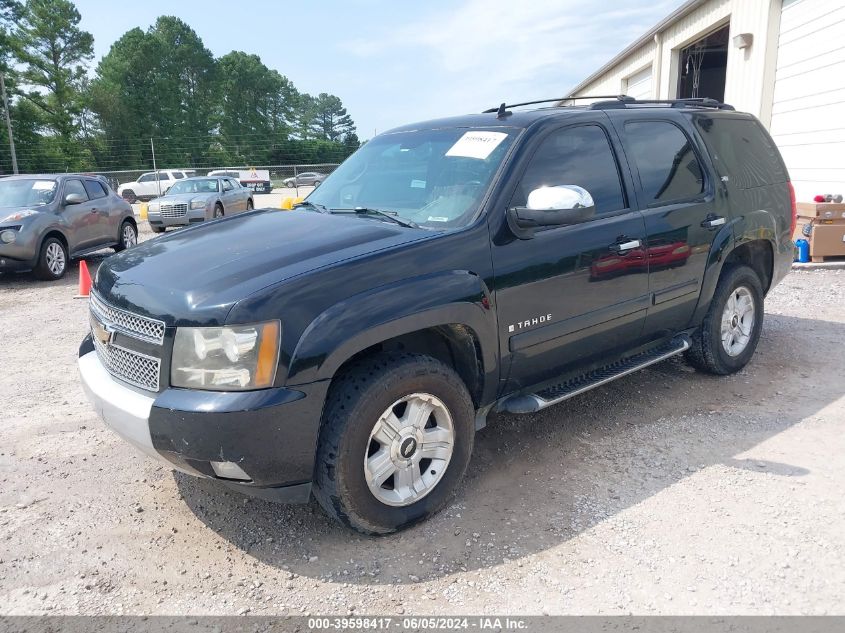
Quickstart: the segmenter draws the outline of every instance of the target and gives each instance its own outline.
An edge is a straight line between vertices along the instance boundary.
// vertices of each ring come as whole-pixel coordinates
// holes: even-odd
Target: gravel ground
[[[698,374],[675,358],[533,416],[498,416],[479,434],[466,481],[448,508],[424,524],[392,537],[365,538],[334,525],[316,505],[282,506],[243,497],[207,482],[176,474],[138,453],[103,426],[84,398],[75,369],[76,349],[86,330],[86,301],[74,299],[77,264],[61,283],[34,282],[28,275],[0,277],[0,320],[3,326],[1,389],[5,412],[0,439],[0,614],[491,614],[805,614],[845,613],[845,500],[845,397],[845,270],[793,272],[768,298],[764,330],[754,362],[734,377],[718,378]]]

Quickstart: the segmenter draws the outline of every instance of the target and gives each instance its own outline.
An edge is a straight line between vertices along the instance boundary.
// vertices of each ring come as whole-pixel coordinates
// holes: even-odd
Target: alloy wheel
[[[60,276],[64,271],[66,264],[66,260],[64,251],[59,243],[53,242],[47,246],[46,253],[46,263],[51,273],[55,276]]]
[[[370,434],[367,451],[364,457],[364,471],[368,487],[374,496],[384,504],[392,506],[408,506],[418,501],[434,490],[446,471],[454,449],[455,437],[452,416],[443,402],[432,394],[414,393],[395,402],[380,416]]]
[[[726,303],[722,314],[720,334],[723,348],[728,355],[734,357],[739,355],[747,348],[753,332],[756,316],[753,297],[750,290],[744,286],[739,286],[733,290]]]

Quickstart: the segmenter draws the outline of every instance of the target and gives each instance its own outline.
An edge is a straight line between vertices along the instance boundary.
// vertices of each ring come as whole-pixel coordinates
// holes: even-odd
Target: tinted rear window
[[[727,176],[732,184],[739,188],[746,189],[786,182],[787,175],[778,151],[771,139],[756,120],[721,117],[695,116],[695,124],[711,154],[715,165],[721,176]]]
[[[82,181],[90,199],[96,199],[106,197],[107,193],[102,183],[97,181],[89,180]]]

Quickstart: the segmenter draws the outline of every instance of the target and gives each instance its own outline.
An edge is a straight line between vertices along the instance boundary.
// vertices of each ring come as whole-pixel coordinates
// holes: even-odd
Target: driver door
[[[543,137],[517,185],[508,207],[525,207],[530,192],[542,186],[577,185],[587,190],[595,202],[596,214],[576,224],[539,228],[530,239],[497,240],[493,250],[493,259],[502,356],[510,358],[510,371],[504,390],[509,392],[536,385],[636,345],[641,339],[648,301],[648,263],[643,250],[646,240],[644,218],[626,194],[631,190],[630,173],[620,167],[619,144],[606,125],[593,122],[558,128]]]

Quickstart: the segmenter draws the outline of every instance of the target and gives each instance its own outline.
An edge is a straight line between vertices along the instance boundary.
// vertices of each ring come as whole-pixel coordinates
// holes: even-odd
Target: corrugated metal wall
[[[840,0],[792,0],[784,3],[780,26],[780,36],[775,78],[771,131],[786,161],[799,200],[810,201],[815,194],[845,193],[845,40],[845,4]]]

